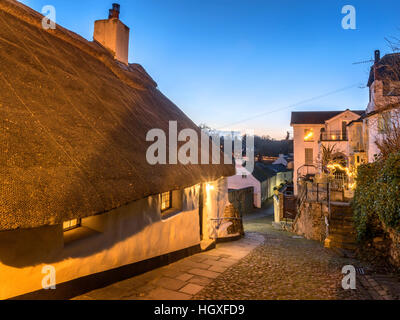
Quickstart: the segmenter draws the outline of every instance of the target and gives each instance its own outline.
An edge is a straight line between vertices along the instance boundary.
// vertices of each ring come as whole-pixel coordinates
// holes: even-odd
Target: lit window
[[[313,141],[314,137],[314,133],[313,129],[305,129],[304,132],[304,141]]]
[[[167,210],[171,208],[172,206],[172,192],[166,192],[161,194],[161,210],[162,212]]]
[[[81,225],[81,219],[72,219],[74,220],[67,221],[63,223],[63,231],[67,231],[75,229],[80,227]]]

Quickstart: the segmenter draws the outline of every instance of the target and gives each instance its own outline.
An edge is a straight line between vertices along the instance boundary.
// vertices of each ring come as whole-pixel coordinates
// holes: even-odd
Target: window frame
[[[306,128],[305,130],[304,128],[304,132],[303,141],[306,142],[314,142],[315,134],[314,129],[312,128]],[[311,135],[312,133],[311,138],[307,139],[306,138],[311,132]]]
[[[166,213],[164,212],[171,210],[173,206],[172,207],[173,202],[172,200],[173,196],[173,192],[171,191],[167,191],[169,192],[164,192],[160,194],[160,207],[161,213]],[[169,203],[168,203],[169,205],[163,209],[163,196],[165,195],[168,194],[169,200],[168,198]]]
[[[304,152],[305,156],[304,161],[305,159],[305,165],[313,165],[314,163],[314,149],[312,148],[305,148]],[[308,162],[307,155],[307,151],[310,151],[311,149],[311,162]]]
[[[73,219],[66,221],[63,222],[63,232],[66,232],[77,229],[81,227],[82,227],[82,219],[80,218],[75,218],[77,219]],[[76,224],[73,225],[66,228],[65,229],[64,224],[69,223],[73,222],[71,221],[76,221]]]

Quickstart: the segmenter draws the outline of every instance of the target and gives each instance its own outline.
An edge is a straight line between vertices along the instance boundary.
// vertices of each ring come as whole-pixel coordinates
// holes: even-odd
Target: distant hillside
[[[293,140],[274,140],[268,137],[263,137],[255,136],[254,145],[255,143],[255,155],[276,157],[280,154],[286,154],[293,153]]]

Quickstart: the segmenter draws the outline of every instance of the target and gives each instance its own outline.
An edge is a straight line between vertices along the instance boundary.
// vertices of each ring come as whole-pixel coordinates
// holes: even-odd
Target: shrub
[[[396,230],[400,230],[400,152],[389,155],[386,159],[382,159],[370,164],[359,166],[356,180],[357,186],[353,203],[354,211],[354,221],[359,241],[364,241],[372,238],[382,232],[382,225],[392,228]]]
[[[376,204],[376,209],[380,209],[378,213],[381,220],[386,226],[399,230],[400,224],[400,152],[391,154],[383,163],[378,180],[378,186],[380,187],[379,194]]]
[[[376,232],[377,223],[378,221],[375,208],[375,203],[377,199],[377,181],[379,162],[363,165],[358,168],[356,182],[357,180],[357,186],[355,193],[353,204],[354,210],[354,221],[359,242],[373,237]]]

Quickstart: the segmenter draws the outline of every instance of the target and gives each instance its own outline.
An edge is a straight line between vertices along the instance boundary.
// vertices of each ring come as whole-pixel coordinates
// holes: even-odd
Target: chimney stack
[[[127,65],[129,64],[128,60],[129,50],[129,37],[130,29],[119,20],[120,12],[120,4],[114,3],[109,11],[109,16],[107,20],[101,20],[95,21],[95,25],[93,38],[112,53],[115,59]]]

